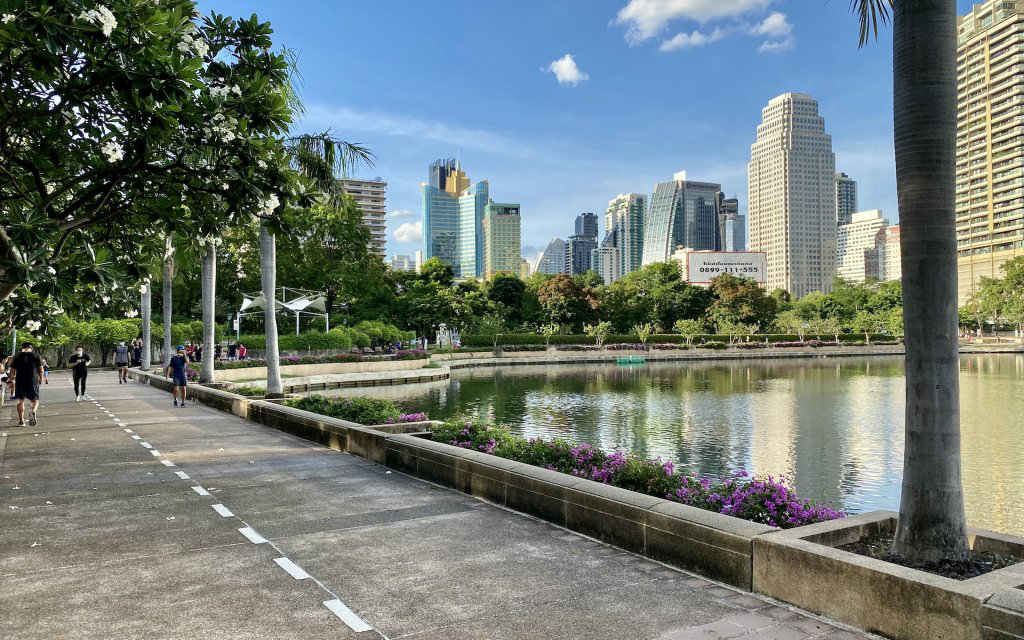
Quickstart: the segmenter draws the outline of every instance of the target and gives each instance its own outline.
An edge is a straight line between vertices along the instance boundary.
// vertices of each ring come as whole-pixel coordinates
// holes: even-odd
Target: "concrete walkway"
[[[75,404],[68,380],[58,375],[44,388],[38,427],[17,428],[11,403],[0,414],[0,638],[105,638],[270,638],[565,639],[740,638],[747,640],[853,639],[865,637],[535,520],[390,471],[360,458],[339,453],[204,407],[173,408],[168,394],[134,383],[118,386],[114,373],[94,372],[89,381],[92,400]]]

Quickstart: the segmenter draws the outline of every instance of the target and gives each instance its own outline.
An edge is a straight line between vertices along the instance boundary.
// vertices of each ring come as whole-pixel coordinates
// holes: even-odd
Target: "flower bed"
[[[453,419],[433,429],[434,439],[441,442],[556,471],[771,526],[787,528],[842,518],[846,515],[823,504],[817,504],[796,495],[786,484],[784,478],[752,478],[742,471],[723,479],[677,473],[674,464],[670,461],[644,459],[618,451],[609,453],[589,445],[558,439],[524,438],[504,428],[479,420]]]
[[[361,397],[349,398],[331,398],[319,395],[313,395],[285,401],[287,406],[328,416],[364,425],[393,424],[424,421],[428,419],[425,413],[403,414],[393,400]]]

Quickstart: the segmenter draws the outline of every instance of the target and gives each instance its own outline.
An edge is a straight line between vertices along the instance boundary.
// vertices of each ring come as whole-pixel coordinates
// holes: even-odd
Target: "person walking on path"
[[[127,374],[131,359],[131,350],[126,344],[123,339],[115,349],[115,365],[118,371],[119,377],[119,384],[128,384]]]
[[[29,421],[29,426],[36,426],[39,400],[39,386],[43,376],[43,367],[41,359],[34,351],[32,343],[26,342],[21,345],[21,352],[14,358],[11,370],[14,380],[14,385],[18,399],[17,410],[19,421],[17,426],[21,427],[25,426],[25,400],[29,401],[31,405],[31,411]]]
[[[187,374],[188,360],[185,354],[184,346],[180,345],[176,349],[177,355],[171,358],[168,365],[165,370],[165,375],[172,379],[173,387],[172,393],[175,407],[179,406],[178,401],[179,392],[181,397],[181,407],[185,407],[186,400]]]
[[[86,386],[88,371],[88,367],[91,362],[91,358],[85,353],[81,345],[75,346],[75,353],[69,358],[69,365],[72,369],[73,377],[74,389],[76,397],[76,401],[82,401],[86,393]]]
[[[244,344],[240,344],[238,350],[238,356],[239,360],[245,360],[247,356],[247,349]]]
[[[42,357],[41,360],[43,368],[43,383],[48,385],[49,365],[47,359],[44,357]]]
[[[133,366],[137,367],[141,367],[142,363],[142,356],[143,344],[141,340],[137,340],[133,343],[132,354],[132,358]]]

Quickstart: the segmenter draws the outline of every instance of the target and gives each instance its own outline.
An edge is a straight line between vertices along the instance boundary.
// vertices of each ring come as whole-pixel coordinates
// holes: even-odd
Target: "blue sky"
[[[249,0],[243,7],[274,24],[276,42],[298,51],[307,114],[299,129],[330,130],[344,138],[369,145],[377,155],[376,167],[359,169],[358,177],[381,176],[389,182],[389,255],[418,250],[415,225],[420,219],[419,187],[433,159],[458,155],[471,180],[489,179],[492,199],[522,204],[524,255],[538,251],[551,237],[570,235],[575,216],[584,210],[602,214],[611,198],[625,192],[651,193],[654,184],[685,168],[692,179],[722,183],[724,191],[746,203],[746,167],[762,107],[774,96],[791,91],[809,93],[818,100],[833,142],[837,167],[859,181],[860,209],[881,208],[893,222],[897,221],[891,117],[891,33],[887,30],[866,49],[857,49],[857,25],[846,0],[519,0],[514,2],[386,0]],[[239,2],[200,0],[204,9],[240,15]],[[960,0],[961,14],[971,5]]]

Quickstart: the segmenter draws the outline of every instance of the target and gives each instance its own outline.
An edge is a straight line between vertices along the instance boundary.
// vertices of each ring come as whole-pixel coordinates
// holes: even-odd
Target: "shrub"
[[[717,350],[724,350],[728,348],[728,346],[726,343],[718,341],[708,341],[695,345],[699,348]]]
[[[319,395],[313,395],[286,401],[287,406],[328,416],[364,425],[386,424],[389,420],[397,421],[402,415],[394,401],[385,399],[359,397],[353,398],[330,398]]]
[[[525,438],[486,421],[455,418],[433,428],[433,438],[440,442],[501,457],[689,505],[699,508],[785,529],[845,517],[844,513],[799,497],[787,485],[784,478],[750,478],[743,470],[723,479],[677,473],[672,461],[644,459],[618,451],[609,453],[589,445],[558,439]]]
[[[429,419],[426,413],[422,412],[418,412],[419,413],[402,414],[396,419],[389,418],[384,424],[410,423],[417,422],[423,422]]]
[[[235,394],[247,397],[261,397],[265,395],[265,389],[250,385],[231,386],[230,391]]]
[[[396,353],[396,360],[416,360],[429,358],[428,352],[422,349],[412,349],[410,350],[401,350]]]

